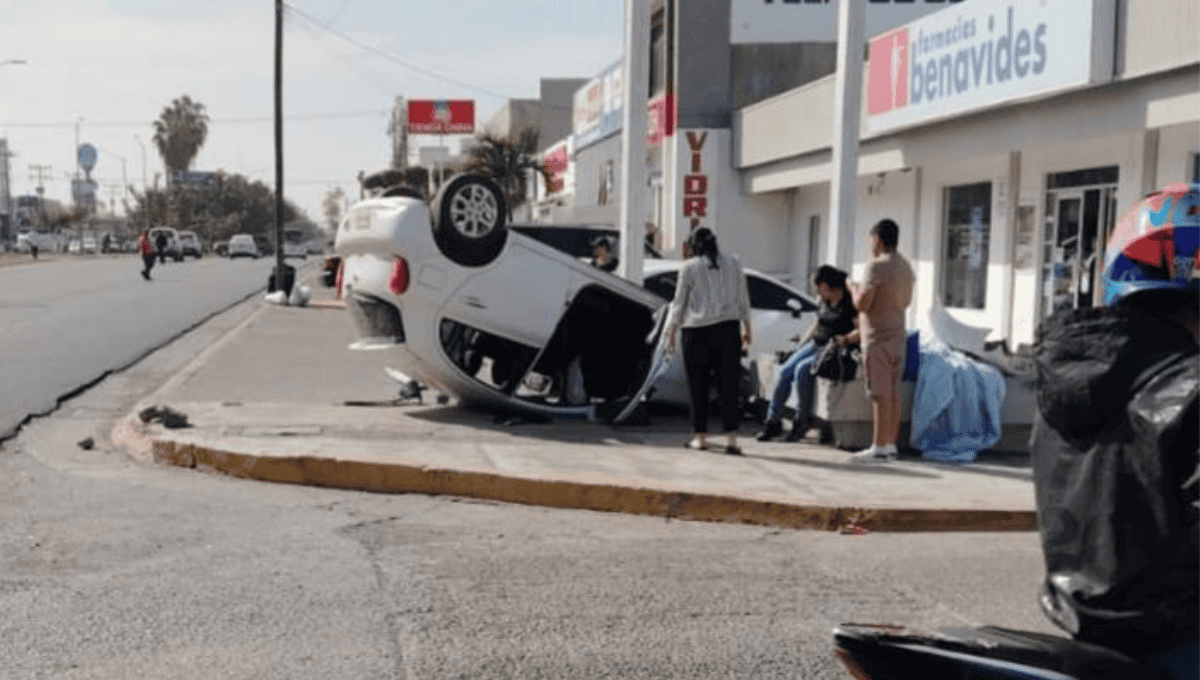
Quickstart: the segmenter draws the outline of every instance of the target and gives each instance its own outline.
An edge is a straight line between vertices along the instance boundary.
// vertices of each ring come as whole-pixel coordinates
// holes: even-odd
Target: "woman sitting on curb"
[[[765,428],[757,437],[757,441],[768,441],[782,434],[781,414],[794,386],[797,396],[796,416],[786,441],[793,442],[802,438],[809,428],[812,408],[814,378],[812,369],[824,346],[832,341],[839,345],[858,343],[857,312],[846,287],[847,273],[828,265],[822,265],[814,277],[814,283],[821,302],[816,323],[809,331],[796,349],[778,370],[777,382],[767,414]]]

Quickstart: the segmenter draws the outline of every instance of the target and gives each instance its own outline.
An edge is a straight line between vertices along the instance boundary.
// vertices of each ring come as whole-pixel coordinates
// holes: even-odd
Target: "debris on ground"
[[[151,406],[141,411],[138,415],[141,422],[146,423],[157,421],[161,422],[163,426],[169,429],[173,429],[186,428],[191,426],[186,415],[167,406],[160,407],[156,406]]]

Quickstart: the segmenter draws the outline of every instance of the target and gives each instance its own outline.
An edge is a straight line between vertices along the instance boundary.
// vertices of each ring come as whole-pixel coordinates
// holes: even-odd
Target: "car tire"
[[[459,174],[440,186],[433,203],[435,219],[434,230],[435,241],[443,255],[457,264],[468,267],[479,267],[490,263],[499,255],[506,241],[507,231],[506,227],[507,207],[502,191],[492,179],[477,174]]]

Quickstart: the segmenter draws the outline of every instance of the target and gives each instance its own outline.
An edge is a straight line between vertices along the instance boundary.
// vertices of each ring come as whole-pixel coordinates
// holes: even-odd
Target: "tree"
[[[204,105],[193,101],[186,94],[174,100],[162,110],[158,119],[154,123],[154,133],[153,140],[168,172],[168,183],[175,174],[188,169],[206,140],[209,120]]]
[[[325,216],[328,231],[332,234],[336,232],[343,218],[345,198],[345,193],[341,187],[336,187],[326,192],[322,202],[322,206]]]
[[[128,213],[133,224],[142,225],[147,224],[147,213],[151,224],[172,226],[178,229],[195,231],[203,240],[224,240],[237,233],[269,236],[273,234],[274,216],[274,192],[262,181],[249,179],[239,174],[227,175],[218,171],[212,181],[201,185],[177,185],[168,191],[160,190],[157,184],[143,193],[134,193],[136,203]],[[302,214],[289,200],[284,202],[284,222],[288,223]]]
[[[535,170],[543,177],[544,181],[548,181],[548,170],[537,155],[538,132],[531,128],[525,128],[513,136],[502,137],[486,132],[467,150],[466,170],[489,176],[499,184],[510,208],[524,203],[526,198],[526,178],[528,170]]]

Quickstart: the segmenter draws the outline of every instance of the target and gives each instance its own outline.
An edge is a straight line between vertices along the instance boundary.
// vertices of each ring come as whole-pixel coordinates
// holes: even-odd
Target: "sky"
[[[273,77],[274,73],[274,0],[53,0],[0,0],[0,62],[21,58],[27,63],[0,65],[0,138],[8,139],[12,196],[35,193],[38,182],[32,166],[51,166],[44,174],[45,196],[69,203],[78,143],[90,143],[100,151],[91,178],[100,184],[98,198],[121,212],[122,181],[140,189],[144,176],[151,185],[164,168],[152,140],[153,122],[172,100],[185,94],[204,105],[210,117],[208,137],[191,169],[239,173],[274,187]],[[322,198],[335,186],[357,198],[356,174],[385,168],[390,160],[389,117],[395,97],[475,99],[478,123],[484,121],[509,98],[538,98],[540,78],[590,78],[620,58],[623,51],[623,0],[290,0],[286,3],[283,35],[284,195],[319,223],[323,223]],[[438,146],[437,136],[410,137],[410,146]]]

